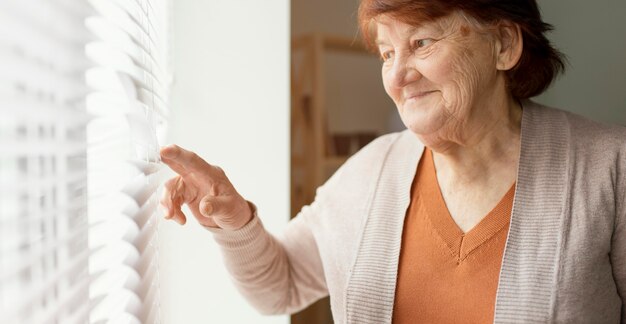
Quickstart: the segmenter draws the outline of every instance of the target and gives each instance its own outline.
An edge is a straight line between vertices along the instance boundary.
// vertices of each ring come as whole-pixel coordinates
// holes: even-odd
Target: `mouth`
[[[411,94],[406,96],[405,99],[406,100],[418,100],[427,96],[437,91],[433,90],[431,91],[422,91]]]

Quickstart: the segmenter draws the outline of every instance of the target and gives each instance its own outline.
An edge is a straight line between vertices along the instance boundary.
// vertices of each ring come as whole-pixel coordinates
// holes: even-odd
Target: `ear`
[[[506,71],[511,69],[516,66],[520,59],[523,48],[523,39],[520,27],[514,23],[506,21],[498,24],[496,32],[496,46],[497,64],[496,66],[498,70]]]

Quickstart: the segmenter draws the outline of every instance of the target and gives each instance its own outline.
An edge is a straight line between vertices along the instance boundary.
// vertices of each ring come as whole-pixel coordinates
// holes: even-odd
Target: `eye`
[[[380,54],[381,60],[384,62],[386,62],[393,58],[394,52],[392,51],[385,51]]]
[[[415,40],[414,47],[416,49],[420,49],[428,46],[434,43],[434,39],[428,38],[424,39],[420,39],[416,41]]]

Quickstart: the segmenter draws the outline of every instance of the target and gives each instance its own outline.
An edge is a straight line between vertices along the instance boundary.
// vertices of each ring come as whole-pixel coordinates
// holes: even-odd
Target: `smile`
[[[423,91],[419,92],[406,96],[406,100],[412,100],[410,99],[417,100],[418,100],[426,96],[435,92],[437,91],[432,90],[434,91]]]

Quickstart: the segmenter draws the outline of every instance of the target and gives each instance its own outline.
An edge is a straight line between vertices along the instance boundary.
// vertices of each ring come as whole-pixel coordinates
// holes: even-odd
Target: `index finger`
[[[202,171],[206,172],[211,166],[196,154],[190,151],[184,149],[176,145],[170,145],[165,147],[161,148],[160,153],[162,160],[176,172],[182,176],[195,171]]]

